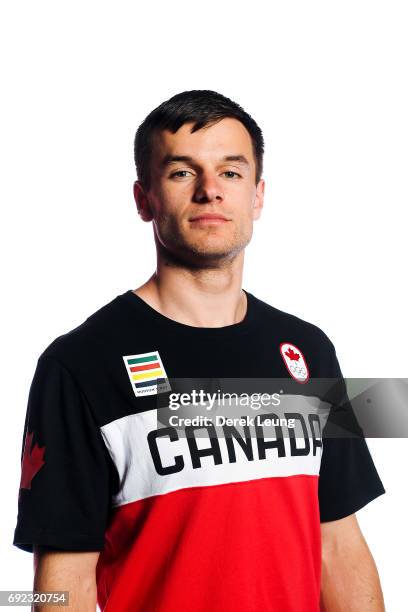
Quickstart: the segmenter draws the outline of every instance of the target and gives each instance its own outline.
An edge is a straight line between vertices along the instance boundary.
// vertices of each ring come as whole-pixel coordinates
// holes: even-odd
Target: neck
[[[219,267],[199,268],[184,267],[164,260],[158,256],[156,270],[148,280],[133,292],[162,314],[174,320],[184,324],[199,327],[220,327],[238,323],[244,319],[247,309],[246,296],[242,289],[242,279],[244,255],[243,249],[233,260]]]

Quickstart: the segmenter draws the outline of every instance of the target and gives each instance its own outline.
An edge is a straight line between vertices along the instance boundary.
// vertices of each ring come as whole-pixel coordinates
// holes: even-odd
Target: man
[[[95,610],[96,600],[103,611],[274,611],[379,612],[384,606],[377,570],[354,513],[385,491],[363,438],[326,438],[324,443],[309,429],[301,449],[277,427],[271,440],[258,425],[255,438],[242,437],[238,428],[224,428],[225,440],[209,425],[178,427],[164,420],[170,397],[182,379],[216,381],[222,388],[226,380],[280,379],[305,392],[312,378],[342,377],[332,342],[318,327],[268,305],[241,287],[245,250],[263,206],[265,184],[262,176],[263,136],[257,124],[239,105],[214,91],[200,90],[180,93],[153,110],[139,128],[134,142],[138,178],[133,187],[140,219],[152,223],[157,251],[157,271],[141,286],[117,296],[74,329],[55,339],[40,356],[30,392],[24,433],[18,519],[13,544],[35,554],[35,590],[69,590],[71,610]]]

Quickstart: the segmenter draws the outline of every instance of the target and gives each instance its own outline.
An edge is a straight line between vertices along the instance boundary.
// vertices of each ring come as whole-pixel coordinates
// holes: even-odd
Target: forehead
[[[152,144],[152,163],[158,163],[166,155],[186,155],[205,160],[220,158],[226,155],[236,155],[241,154],[246,156],[250,163],[254,163],[252,141],[248,131],[242,123],[236,119],[228,117],[200,129],[191,134],[191,130],[194,124],[189,122],[181,126],[178,131],[174,134],[168,130],[157,132],[153,135]]]

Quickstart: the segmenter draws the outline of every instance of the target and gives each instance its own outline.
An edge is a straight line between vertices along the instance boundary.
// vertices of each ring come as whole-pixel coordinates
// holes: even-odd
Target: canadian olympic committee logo
[[[280,345],[280,350],[282,357],[290,375],[300,383],[306,383],[309,379],[309,370],[302,352],[293,343],[283,342]]]

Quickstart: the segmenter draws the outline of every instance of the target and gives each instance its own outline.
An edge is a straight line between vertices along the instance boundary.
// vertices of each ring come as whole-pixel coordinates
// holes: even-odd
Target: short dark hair
[[[192,90],[178,93],[158,106],[146,117],[137,130],[134,142],[134,157],[138,179],[145,189],[149,190],[151,181],[150,171],[152,147],[152,135],[157,131],[168,130],[174,133],[185,123],[193,122],[192,133],[207,125],[217,122],[224,118],[230,117],[239,120],[245,127],[251,137],[256,165],[256,184],[260,180],[263,170],[264,139],[261,130],[253,118],[237,103],[217,92],[209,90]]]

